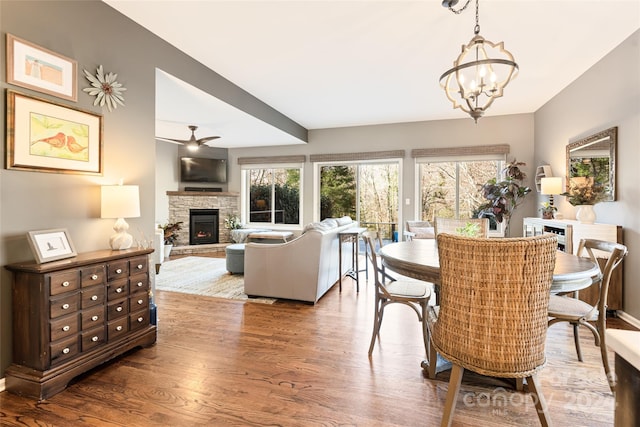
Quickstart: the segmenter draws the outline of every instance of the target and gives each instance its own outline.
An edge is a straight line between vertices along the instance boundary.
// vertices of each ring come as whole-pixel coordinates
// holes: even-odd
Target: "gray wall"
[[[535,164],[550,164],[555,176],[565,176],[566,143],[614,126],[618,127],[616,192],[618,201],[594,205],[598,222],[624,226],[624,243],[629,247],[629,254],[623,265],[624,271],[624,312],[640,320],[640,284],[637,279],[640,274],[640,175],[640,30],[636,32],[535,113]],[[575,209],[562,197],[556,197],[557,205],[565,218],[575,218]]]
[[[99,206],[99,185],[115,184],[121,177],[126,184],[140,185],[141,217],[128,220],[131,234],[138,239],[142,233],[149,239],[153,236],[154,222],[166,219],[166,214],[156,217],[156,181],[155,102],[155,73],[157,67],[209,93],[215,94],[242,110],[248,111],[277,127],[306,140],[307,134],[305,129],[139,26],[99,0],[75,1],[18,1],[0,0],[0,58],[5,58],[5,34],[9,33],[78,61],[78,102],[74,103],[6,84],[5,66],[1,67],[0,87],[17,91],[104,115],[104,175],[100,176],[30,172],[0,169],[0,265],[33,259],[26,238],[27,231],[57,228],[67,228],[78,253],[107,248],[114,220],[100,219]],[[106,71],[118,73],[118,81],[128,89],[125,93],[125,106],[111,112],[92,105],[94,99],[80,90],[89,85],[82,74],[83,68],[93,72],[101,63]],[[0,274],[0,379],[11,360],[11,274],[3,268]],[[0,128],[5,129],[5,94],[0,97]],[[169,157],[178,153],[176,149],[161,147]],[[165,160],[166,164],[173,164],[171,173],[175,174],[176,158]],[[2,131],[0,147],[4,159],[5,135]],[[160,188],[159,193],[178,189],[177,185],[172,188]]]
[[[415,162],[410,156],[412,148],[438,148],[476,146],[494,144],[509,144],[511,148],[509,159],[514,157],[528,164],[523,170],[528,174],[528,185],[532,186],[535,169],[533,165],[533,114],[514,115],[482,118],[476,125],[471,118],[448,120],[314,130],[309,131],[309,143],[305,146],[288,146],[246,149],[229,149],[229,162],[232,169],[229,191],[240,191],[240,171],[236,161],[238,157],[281,155],[366,152],[404,149],[405,153],[403,164],[400,199],[401,203],[400,222],[415,219]],[[314,213],[312,204],[313,186],[313,166],[307,158],[304,174],[304,203],[302,224],[312,221]],[[511,222],[511,236],[521,235],[523,214],[529,210],[534,210],[535,198],[530,196],[516,212]],[[408,198],[412,201],[408,206],[403,203]]]

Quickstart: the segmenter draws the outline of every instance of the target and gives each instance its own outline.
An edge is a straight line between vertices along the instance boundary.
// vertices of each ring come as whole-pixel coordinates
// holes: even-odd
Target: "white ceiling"
[[[451,66],[461,47],[472,38],[475,14],[473,1],[465,12],[457,16],[441,6],[440,0],[404,1],[400,0],[380,1],[351,0],[243,1],[102,0],[144,27],[306,128],[313,129],[468,117],[460,110],[454,110],[439,85],[439,76]],[[486,116],[534,112],[640,27],[640,0],[482,0],[480,4],[480,34],[494,42],[503,41],[520,66],[519,76],[505,88],[505,94],[490,107]],[[224,147],[294,144],[301,141],[210,96],[161,72],[158,79],[157,136],[189,139],[188,124],[200,125],[196,136],[222,135],[209,145]],[[597,91],[607,88],[595,88],[593,100],[597,103]]]

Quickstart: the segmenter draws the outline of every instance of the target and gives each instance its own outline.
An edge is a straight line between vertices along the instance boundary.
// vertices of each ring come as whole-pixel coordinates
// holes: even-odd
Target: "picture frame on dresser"
[[[7,90],[7,107],[6,168],[38,172],[102,175],[103,169],[103,117],[98,114],[26,95],[15,91]]]
[[[6,49],[7,83],[37,91],[71,101],[77,102],[77,61],[10,34],[6,34]]]
[[[66,229],[52,229],[48,230],[31,231],[27,233],[28,241],[31,249],[38,264],[74,257],[77,253]]]

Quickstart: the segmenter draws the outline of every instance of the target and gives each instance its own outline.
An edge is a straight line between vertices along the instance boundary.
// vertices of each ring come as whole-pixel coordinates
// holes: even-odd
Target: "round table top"
[[[435,239],[415,239],[411,241],[394,243],[383,246],[379,252],[384,266],[404,276],[426,281],[437,284],[440,280],[440,274],[437,244]],[[594,277],[598,277],[600,273],[598,266],[588,258],[580,257],[559,251],[556,255],[556,260],[551,291],[553,293],[570,292],[586,288],[592,284]]]

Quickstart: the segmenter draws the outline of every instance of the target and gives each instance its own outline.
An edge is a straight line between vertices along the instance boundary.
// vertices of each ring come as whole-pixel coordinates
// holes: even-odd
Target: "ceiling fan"
[[[212,136],[196,139],[195,132],[199,126],[191,125],[187,126],[191,131],[191,135],[190,139],[186,140],[174,139],[172,138],[156,137],[158,139],[174,143],[184,144],[188,149],[193,151],[197,150],[201,146],[207,146],[206,142],[216,139],[220,138],[220,136]]]

